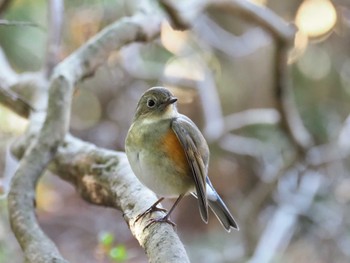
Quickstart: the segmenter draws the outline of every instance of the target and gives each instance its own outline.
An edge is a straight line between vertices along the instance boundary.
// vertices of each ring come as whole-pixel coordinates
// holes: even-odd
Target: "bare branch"
[[[67,132],[70,118],[70,110],[74,84],[83,78],[91,75],[107,58],[110,53],[130,43],[138,41],[150,41],[159,35],[161,16],[148,12],[143,9],[143,13],[138,13],[131,17],[124,18],[107,27],[61,63],[54,69],[49,89],[47,115],[44,123],[37,137],[27,149],[17,171],[14,176],[12,185],[8,196],[9,212],[12,228],[25,254],[26,259],[30,262],[46,262],[50,261],[61,262],[66,262],[59,254],[55,246],[42,231],[38,225],[35,216],[34,209],[35,187],[37,182],[44,170],[54,157],[58,148],[62,143]],[[154,231],[154,228],[150,228],[151,234],[158,237],[155,242],[146,241],[141,245],[153,247],[152,253],[157,250],[160,254],[151,254],[155,258],[154,262],[164,262],[156,259],[164,253],[156,249],[162,241],[168,245],[173,242],[167,236],[166,240],[158,234],[170,233],[164,224],[164,231]],[[140,228],[136,228],[134,234],[138,237],[144,237]]]
[[[57,249],[53,243],[44,233],[38,225],[34,211],[35,195],[35,188],[38,181],[45,168],[54,156],[56,150],[60,143],[60,138],[64,136],[67,127],[60,125],[66,116],[66,108],[61,105],[69,104],[68,100],[70,94],[65,94],[66,89],[61,89],[61,79],[54,81],[50,90],[49,105],[48,115],[42,129],[39,134],[37,139],[28,148],[24,157],[20,162],[18,169],[13,178],[11,188],[8,197],[8,201],[9,215],[12,229],[24,252],[27,262],[46,262],[55,260],[55,262],[66,262],[60,255]]]
[[[37,24],[32,22],[22,21],[13,21],[1,19],[0,21],[0,25],[3,26],[15,26],[30,27],[34,27],[41,28],[41,26]]]
[[[19,115],[25,118],[28,118],[31,110],[35,110],[31,105],[31,103],[24,98],[19,94],[11,90],[12,86],[24,85],[29,82],[33,75],[29,73],[20,75],[15,72],[11,67],[8,62],[6,57],[1,48],[0,49],[0,67],[1,71],[0,78],[0,103],[9,108],[15,112]]]
[[[62,30],[64,11],[64,2],[61,0],[49,0],[48,3],[48,36],[47,43],[46,60],[44,68],[46,76],[49,77],[51,74],[54,67],[58,63],[58,58],[59,48],[61,40]]]
[[[132,233],[145,250],[150,262],[189,262],[184,248],[172,226],[168,224],[156,224],[149,228],[145,229],[149,218],[135,222],[137,215],[149,208],[157,199],[153,192],[144,187],[137,179],[132,172],[125,154],[101,149],[72,137],[68,136],[63,147],[59,149],[58,154],[51,167],[53,171],[59,175],[62,179],[69,181],[75,186],[80,194],[88,201],[100,205],[114,207],[122,211],[125,219]],[[153,213],[151,217],[159,217],[164,215],[157,213]],[[108,169],[99,170],[98,167],[105,167],[106,164]]]
[[[288,57],[288,48],[285,44],[277,42],[275,69],[275,94],[277,102],[277,108],[281,115],[281,127],[285,130],[289,137],[297,148],[300,154],[304,154],[308,147],[310,147],[314,144],[313,140],[311,136],[303,124],[295,103],[290,74],[287,63]]]
[[[15,112],[19,115],[25,118],[28,118],[31,110],[33,110],[33,108],[26,100],[22,98],[17,94],[9,90],[4,89],[0,86],[0,103],[9,108]]]
[[[248,1],[236,0],[220,0],[192,1],[186,4],[179,4],[169,0],[162,0],[161,2],[172,20],[174,27],[182,30],[187,29],[193,26],[195,19],[201,15],[203,11],[207,11],[212,8],[238,16],[245,20],[254,22],[269,33],[271,34],[276,44],[275,84],[275,92],[277,103],[277,108],[281,115],[281,126],[285,131],[300,153],[304,153],[308,147],[313,145],[313,139],[303,124],[300,116],[297,110],[294,100],[287,62],[288,58],[288,50],[294,39],[296,31],[295,27],[288,24],[273,12],[269,9],[254,4]]]
[[[164,8],[165,8],[171,19],[175,28],[182,30],[190,28],[196,17],[200,15],[203,11],[207,11],[208,9],[213,8],[232,14],[248,21],[251,21],[259,25],[272,35],[277,40],[289,43],[294,40],[295,29],[293,26],[289,25],[272,11],[262,6],[259,6],[248,1],[242,0],[216,0],[194,1],[179,4],[178,2],[169,0],[160,0]]]
[[[116,208],[122,212],[127,223],[132,233],[144,249],[150,261],[155,263],[170,262],[189,262],[184,248],[172,226],[168,224],[157,224],[145,229],[150,217],[147,217],[143,220],[135,222],[137,215],[149,208],[157,199],[153,192],[144,187],[137,179],[132,172],[126,157],[124,153],[101,149],[89,143],[84,142],[69,135],[67,135],[63,144],[59,148],[55,157],[49,167],[51,171],[59,176],[63,179],[73,184],[84,199],[93,204],[112,207]],[[17,143],[13,146],[14,153],[20,158],[29,142],[25,140]],[[150,215],[155,218],[165,215],[158,212]]]

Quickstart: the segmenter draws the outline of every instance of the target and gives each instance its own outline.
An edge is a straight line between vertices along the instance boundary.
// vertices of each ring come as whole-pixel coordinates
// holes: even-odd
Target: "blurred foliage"
[[[216,111],[214,97],[206,97],[188,84],[194,82],[215,83],[222,115],[226,117],[248,109],[273,108],[276,104],[274,93],[274,59],[275,46],[270,36],[251,22],[212,10],[208,22],[196,26],[195,31],[174,31],[167,23],[163,24],[160,39],[148,44],[133,44],[112,55],[93,77],[78,83],[72,106],[71,133],[104,148],[124,150],[124,140],[140,94],[152,85],[167,85],[179,98],[179,110],[194,120],[204,132],[209,125],[207,117]],[[208,226],[200,221],[196,200],[187,197],[174,214],[178,232],[185,242],[193,262],[227,263],[238,262],[265,262],[250,261],[269,226],[286,206],[290,209],[285,218],[272,232],[278,233],[292,217],[296,202],[290,193],[296,193],[303,169],[302,162],[292,169],[284,168],[296,151],[287,136],[276,124],[256,124],[229,131],[226,142],[220,138],[210,142],[211,160],[209,173],[215,186],[238,219],[242,230],[227,235],[211,214]],[[292,51],[290,67],[296,103],[304,124],[318,145],[336,141],[344,128],[350,109],[350,4],[348,0],[307,0],[303,1],[255,0],[259,4],[266,5],[287,21],[296,23],[302,31]],[[145,256],[131,236],[120,214],[84,204],[71,187],[47,175],[37,187],[38,217],[45,230],[71,262],[145,262]],[[341,263],[350,261],[350,227],[349,223],[350,183],[348,176],[350,167],[348,159],[324,163],[318,171],[321,175],[320,185],[308,208],[297,215],[298,221],[281,244],[273,258],[273,262],[334,262]],[[0,26],[0,43],[12,65],[18,72],[39,70],[45,59],[47,28],[46,0],[14,0],[2,19],[36,22],[40,27],[12,27]],[[133,1],[99,0],[65,1],[63,39],[59,55],[62,60],[107,25],[121,17],[131,13]],[[0,105],[0,175],[5,169],[8,143],[24,132],[27,122]],[[9,227],[5,200],[0,199],[0,262],[22,262],[21,254]],[[250,200],[258,191],[268,191],[270,186],[272,191],[253,210]],[[282,175],[275,184],[270,184],[280,171]],[[0,182],[4,183],[5,173]]]
[[[115,244],[115,238],[113,234],[109,232],[103,232],[99,234],[99,249],[101,256],[103,256],[108,255],[110,259],[114,262],[125,262],[128,257],[126,247],[123,245],[119,244]]]

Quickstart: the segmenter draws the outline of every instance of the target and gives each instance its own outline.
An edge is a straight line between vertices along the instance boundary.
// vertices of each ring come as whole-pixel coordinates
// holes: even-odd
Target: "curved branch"
[[[70,118],[70,111],[74,84],[83,78],[91,75],[106,59],[111,52],[133,42],[151,40],[159,35],[161,16],[148,13],[142,12],[131,17],[122,19],[107,27],[55,68],[49,87],[47,117],[37,137],[26,151],[14,176],[13,181],[8,197],[9,214],[12,228],[25,254],[26,260],[30,262],[66,262],[59,254],[56,247],[40,228],[36,220],[34,210],[35,187],[38,180],[49,163],[54,157],[58,148],[63,141],[68,129]]]
[[[153,192],[144,187],[137,179],[132,172],[126,157],[125,153],[117,152],[98,148],[92,144],[82,141],[72,136],[68,135],[63,144],[59,148],[56,156],[50,164],[49,169],[63,179],[73,184],[82,197],[89,202],[98,205],[113,207],[121,211],[132,233],[144,249],[150,261],[155,263],[172,262],[189,262],[186,252],[182,244],[172,226],[168,224],[155,224],[145,229],[150,217],[146,217],[142,220],[135,222],[136,217],[152,205],[157,199]],[[17,157],[21,157],[28,142],[25,140],[14,145],[13,151]],[[154,218],[164,216],[162,212],[156,212],[151,215]]]
[[[191,1],[186,4],[183,3],[179,4],[174,1],[168,0],[160,0],[161,3],[166,10],[172,21],[175,28],[182,30],[190,28],[194,20],[204,11],[206,11],[211,8],[215,8],[222,11],[231,13],[248,21],[252,21],[263,28],[273,36],[274,38],[284,42],[289,43],[294,40],[295,31],[296,29],[292,26],[288,24],[272,11],[269,9],[244,0],[215,0]]]
[[[297,149],[300,154],[305,154],[308,148],[314,145],[313,139],[311,135],[307,130],[304,125],[297,109],[292,88],[292,81],[290,75],[289,69],[287,64],[288,56],[288,46],[283,43],[277,43],[276,53],[275,58],[275,95],[277,103],[277,108],[281,115],[281,126],[289,136],[289,137]]]
[[[180,4],[170,0],[160,0],[170,17],[175,28],[182,30],[192,27],[196,18],[204,11],[208,11],[211,7],[220,10],[253,22],[269,33],[273,38],[276,44],[275,66],[274,70],[275,82],[275,95],[277,103],[277,109],[280,113],[281,117],[281,127],[286,133],[297,149],[299,153],[304,154],[307,148],[313,145],[313,141],[312,137],[303,124],[302,120],[295,104],[292,88],[291,80],[287,63],[288,57],[288,51],[294,39],[296,31],[295,27],[287,23],[272,11],[270,9],[256,5],[248,1],[242,0],[213,0],[195,1],[185,4]]]
[[[172,226],[168,224],[155,224],[150,227],[145,229],[149,218],[135,222],[137,215],[141,213],[151,206],[157,199],[153,192],[144,187],[137,179],[132,172],[130,166],[124,153],[110,151],[98,148],[91,144],[83,142],[68,135],[65,145],[59,149],[58,154],[50,168],[63,179],[71,182],[85,199],[90,202],[95,204],[114,207],[123,212],[123,215],[132,233],[144,249],[150,261],[155,263],[172,262],[189,262],[186,252],[182,244]],[[156,217],[165,216],[159,212],[152,214],[152,217]],[[102,170],[97,167],[103,167]]]
[[[24,158],[20,161],[18,169],[13,178],[11,188],[8,197],[8,201],[9,215],[12,229],[24,252],[27,262],[46,262],[50,261],[61,262],[66,262],[61,256],[52,241],[46,236],[37,223],[36,216],[34,211],[35,201],[35,188],[38,181],[45,168],[54,156],[55,152],[61,141],[60,140],[65,134],[66,128],[59,126],[65,116],[66,107],[61,107],[62,103],[67,103],[68,95],[64,93],[67,90],[61,89],[60,79],[53,82],[52,88],[50,89],[49,106],[48,114],[42,129],[39,134],[37,139],[33,143],[26,151]]]

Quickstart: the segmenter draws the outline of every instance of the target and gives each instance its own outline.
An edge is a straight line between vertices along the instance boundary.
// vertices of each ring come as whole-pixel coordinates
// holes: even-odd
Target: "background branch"
[[[64,2],[61,0],[48,0],[48,30],[46,58],[45,65],[44,67],[46,76],[49,77],[51,74],[54,67],[57,63],[59,58],[59,51],[62,34],[63,19],[64,13]]]
[[[38,3],[27,5],[25,1],[11,7],[8,17],[40,23],[48,16],[48,30],[29,29],[21,35],[24,27],[14,28],[15,23],[5,20],[11,27],[1,27],[0,41],[7,53],[8,60],[0,48],[0,103],[29,120],[25,121],[0,107],[0,183],[6,193],[10,187],[8,183],[18,164],[10,163],[10,148],[21,160],[7,201],[0,199],[0,205],[8,205],[10,213],[0,211],[0,227],[6,235],[0,235],[0,248],[5,241],[5,259],[16,262],[21,257],[7,221],[9,216],[15,234],[28,262],[66,261],[60,254],[73,261],[90,263],[106,261],[116,247],[125,249],[125,257],[134,262],[144,261],[143,250],[151,262],[189,262],[186,252],[173,228],[166,224],[156,224],[144,230],[149,217],[135,223],[135,217],[156,201],[154,194],[142,186],[132,173],[124,153],[104,149],[123,149],[125,136],[139,95],[151,86],[166,84],[178,98],[179,111],[187,115],[197,123],[210,144],[211,156],[209,175],[228,206],[241,224],[241,232],[226,236],[215,219],[203,225],[190,200],[186,199],[178,213],[179,235],[183,237],[194,262],[238,262],[242,261],[265,262],[276,260],[295,261],[295,257],[328,260],[325,250],[346,263],[349,254],[344,245],[350,242],[350,238],[346,235],[350,184],[346,162],[350,154],[349,119],[342,123],[349,111],[348,94],[350,65],[339,33],[324,45],[308,45],[304,36],[295,38],[296,29],[271,10],[297,23],[305,2],[270,0],[267,8],[245,0],[151,1],[108,1],[78,5],[67,2],[65,22],[63,22],[63,0],[49,0],[48,4]],[[307,47],[304,55],[294,64],[287,64],[289,49],[293,45],[300,52]],[[106,209],[82,205],[76,213],[81,197],[92,204],[114,208]],[[102,237],[107,231],[115,239],[107,246]],[[348,7],[342,6],[336,15],[347,14]],[[115,210],[121,210],[129,229],[125,225]],[[60,47],[63,26],[67,41]],[[37,182],[46,171],[50,171],[39,184],[35,193]],[[328,10],[339,4],[327,0]],[[164,20],[164,13],[170,18],[173,28]],[[304,126],[299,109],[312,135]],[[148,216],[159,218],[163,213],[155,213]],[[51,178],[51,171],[63,180]],[[73,185],[74,191],[61,180]],[[159,12],[159,1],[165,12]],[[6,147],[6,159],[1,158]],[[87,252],[77,255],[76,250]],[[336,60],[333,46],[337,48]],[[0,13],[4,1],[0,1]]]
[[[31,110],[33,110],[33,108],[26,100],[22,98],[18,95],[11,91],[0,87],[0,103],[7,107],[11,109],[19,115],[25,118],[28,118]]]
[[[299,153],[304,154],[306,150],[314,144],[313,140],[310,134],[304,126],[298,111],[295,104],[294,95],[288,64],[287,65],[288,57],[288,51],[289,47],[285,43],[277,42],[276,53],[275,72],[275,93],[277,104],[277,108],[281,115],[281,126],[286,132],[289,137],[296,147]]]
[[[289,73],[288,63],[288,52],[294,41],[296,30],[294,26],[286,23],[272,11],[262,6],[259,6],[248,1],[236,0],[221,0],[217,1],[213,0],[199,1],[201,2],[192,1],[186,5],[180,4],[170,0],[161,0],[163,6],[167,11],[175,28],[182,30],[192,28],[197,17],[203,12],[207,12],[212,8],[228,13],[254,23],[269,33],[275,42],[276,50],[275,71],[275,92],[277,104],[277,109],[280,113],[281,117],[281,126],[300,153],[304,151],[313,144],[312,137],[304,126],[295,104],[291,81]]]
[[[247,21],[251,21],[260,26],[272,35],[276,40],[288,43],[294,40],[295,29],[293,26],[289,25],[278,16],[271,10],[248,1],[236,0],[215,0],[195,1],[185,4],[179,4],[171,0],[161,0],[162,5],[167,11],[175,28],[183,30],[191,27],[193,22],[203,11],[207,11],[211,8],[219,9],[223,12],[227,12],[239,17]]]

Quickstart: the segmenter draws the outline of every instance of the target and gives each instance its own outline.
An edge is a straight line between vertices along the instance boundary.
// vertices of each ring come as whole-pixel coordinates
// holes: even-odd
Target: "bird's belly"
[[[128,154],[129,156],[131,166],[135,174],[142,183],[158,195],[164,197],[177,197],[181,194],[186,194],[189,192],[194,190],[194,184],[192,179],[187,173],[187,171],[179,169],[179,167],[175,167],[166,156],[160,154],[155,154],[155,152],[150,153],[143,149],[139,152],[131,153]]]

